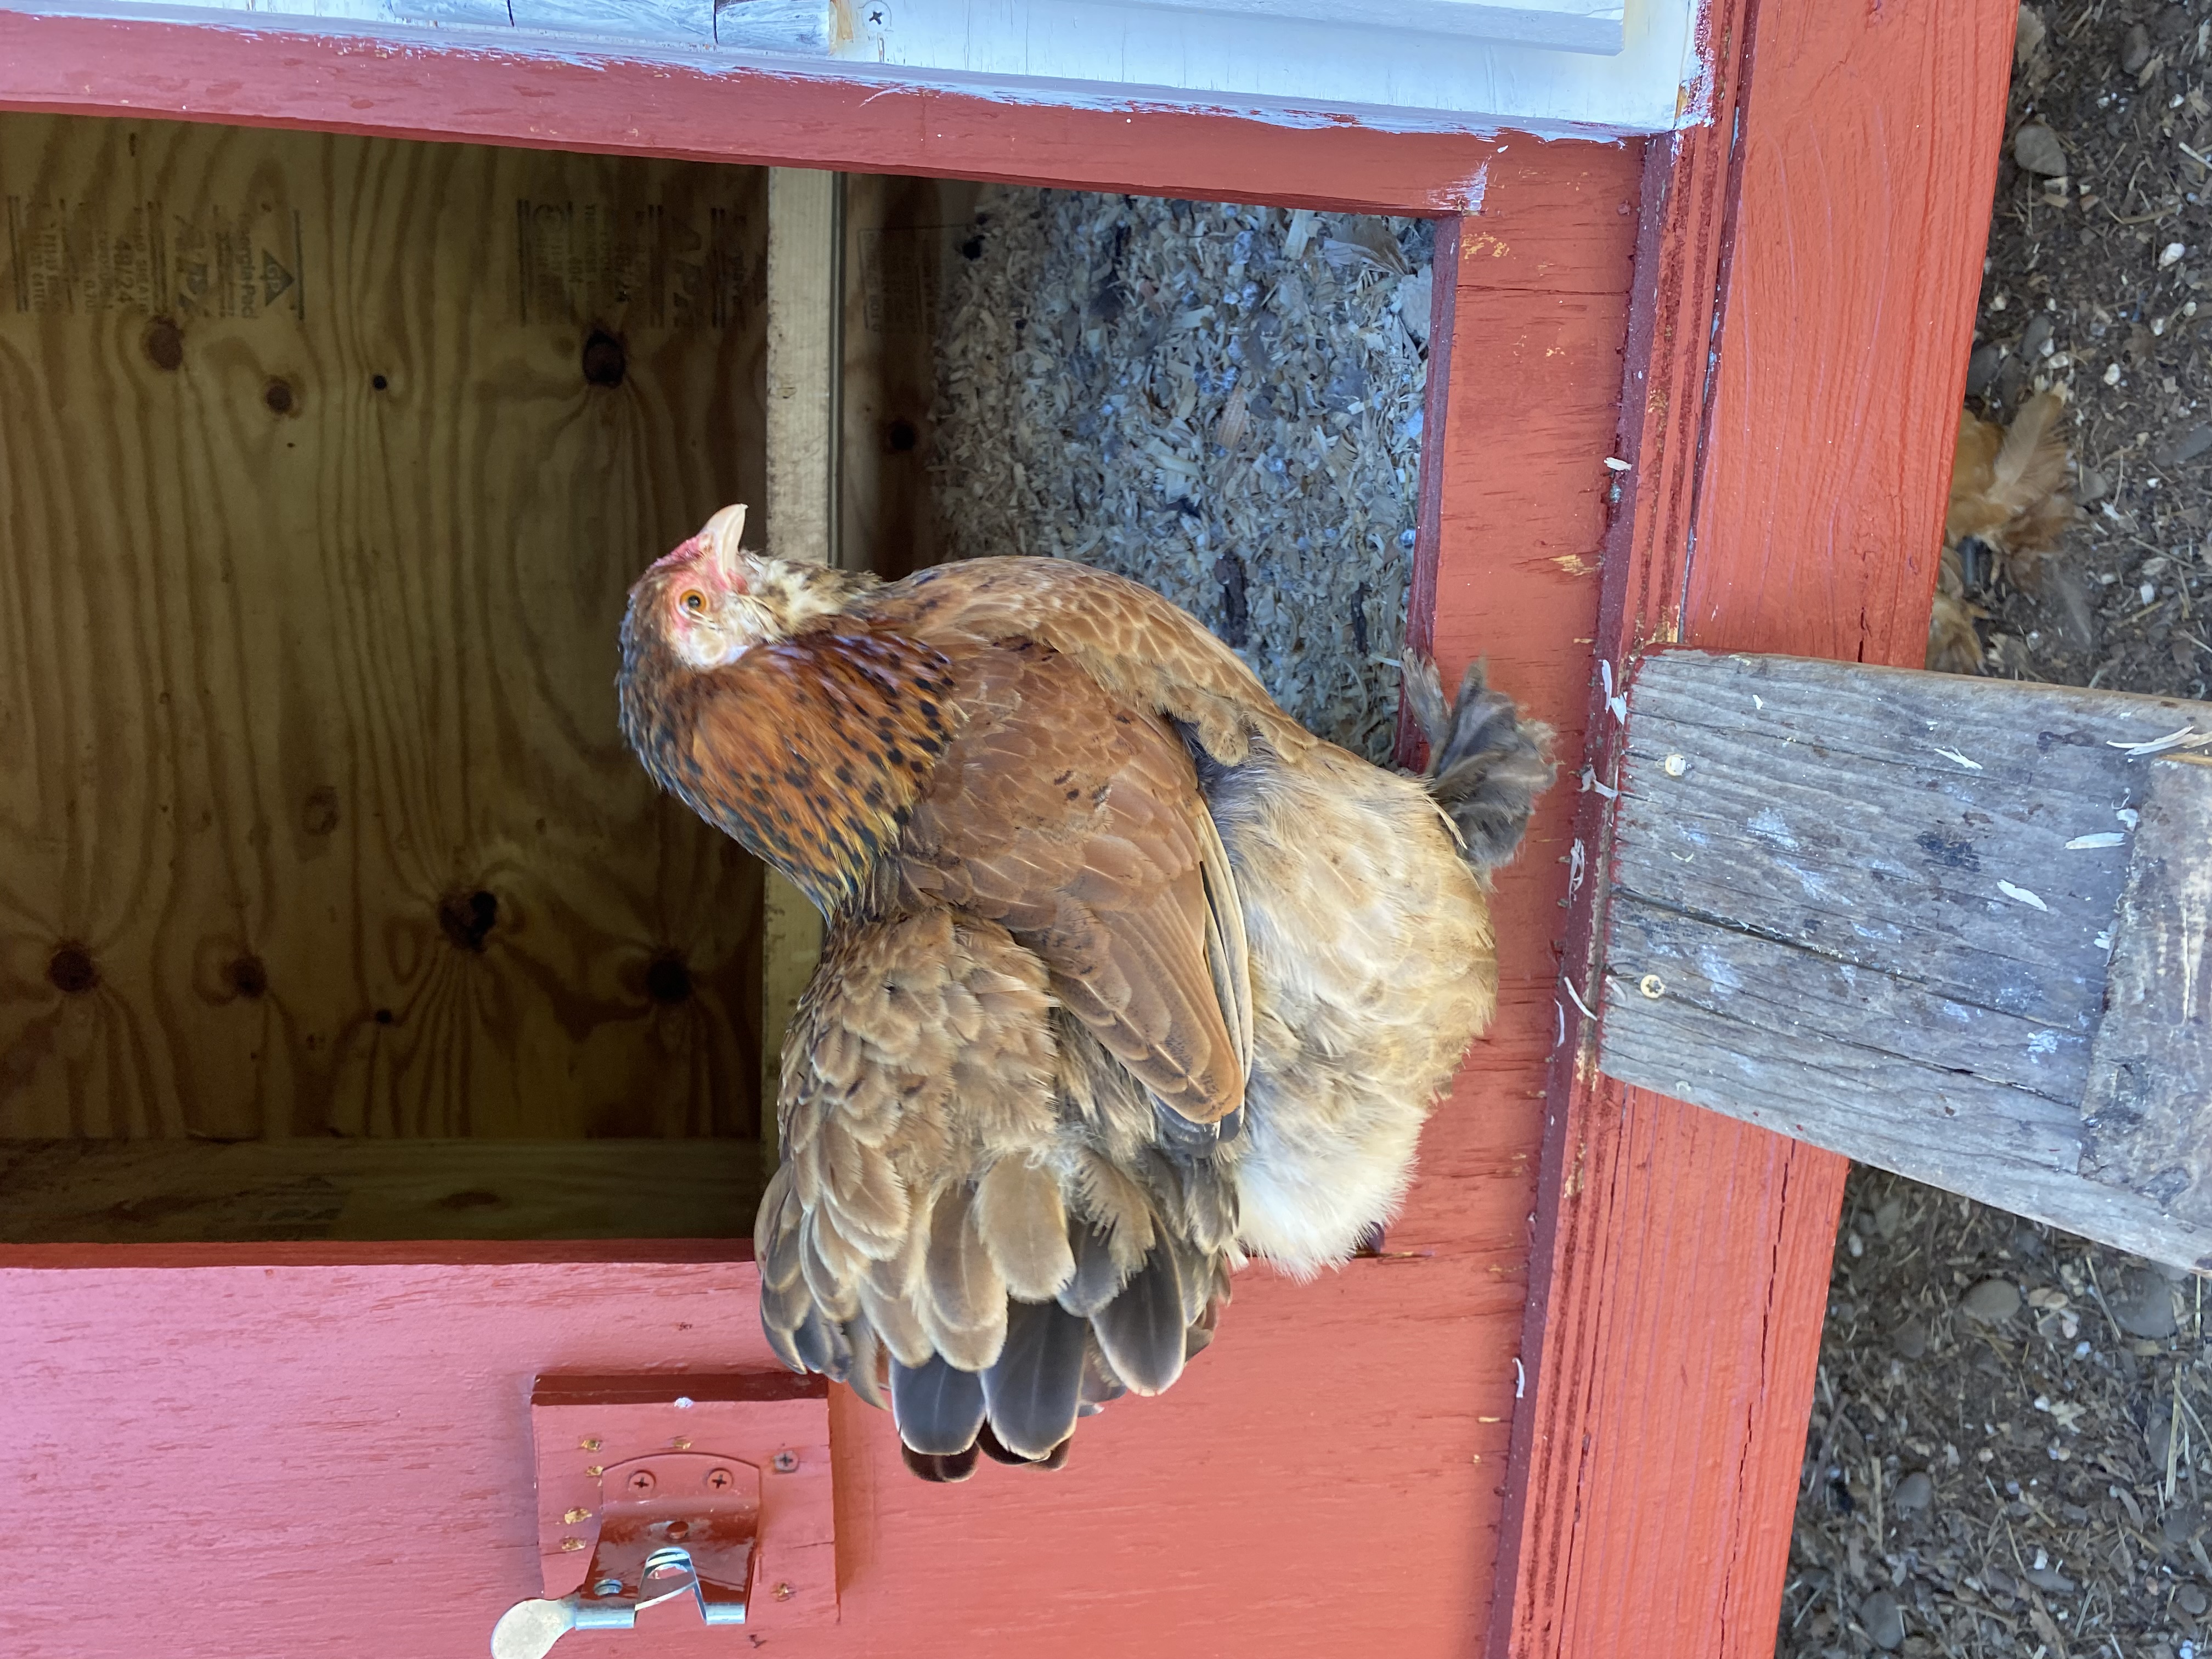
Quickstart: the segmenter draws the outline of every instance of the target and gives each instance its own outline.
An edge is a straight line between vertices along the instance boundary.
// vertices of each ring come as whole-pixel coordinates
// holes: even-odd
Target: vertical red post
[[[1619,678],[1635,649],[1660,641],[1902,664],[1919,661],[2002,125],[2015,8],[2010,0],[1876,0],[1845,7],[1715,0],[1710,26],[1719,121],[1650,149],[1620,453],[1627,460],[1596,650]],[[1515,1430],[1513,1487],[1491,1653],[1518,1659],[1637,1652],[1744,1659],[1771,1654],[1845,1160],[1599,1078],[1576,996],[1588,1002],[1605,879],[1599,867],[1577,896],[1561,1001],[1570,1030],[1554,1076],[1526,1344],[1532,1375]],[[1592,855],[1601,846],[1616,723],[1597,699],[1579,836]]]

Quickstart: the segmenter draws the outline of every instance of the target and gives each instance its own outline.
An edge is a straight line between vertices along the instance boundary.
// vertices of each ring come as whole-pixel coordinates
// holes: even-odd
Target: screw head
[[[783,1473],[794,1472],[799,1466],[799,1459],[796,1454],[789,1450],[779,1450],[774,1456],[773,1466],[776,1471]]]
[[[565,1553],[574,1553],[583,1550],[586,1547],[586,1540],[580,1537],[570,1536],[561,1539],[559,1547]]]
[[[777,1601],[788,1601],[795,1593],[794,1586],[787,1582],[776,1583],[773,1588],[771,1593]]]
[[[564,1514],[563,1519],[566,1523],[573,1525],[590,1519],[590,1511],[586,1509],[580,1507],[568,1509]]]
[[[704,1477],[707,1486],[718,1492],[728,1489],[734,1482],[734,1476],[730,1469],[718,1467],[708,1471]]]
[[[656,1478],[650,1471],[641,1469],[634,1472],[629,1476],[626,1484],[630,1491],[641,1493],[653,1490],[657,1484]]]
[[[1667,755],[1663,763],[1663,769],[1667,775],[1676,778],[1685,776],[1689,769],[1689,763],[1686,757],[1678,753]]]
[[[610,1577],[599,1580],[592,1585],[592,1595],[603,1597],[611,1597],[620,1594],[623,1587],[621,1579]]]
[[[1664,981],[1656,973],[1647,973],[1638,981],[1638,988],[1642,994],[1648,999],[1657,1000],[1664,995],[1665,988]]]
[[[586,1437],[579,1441],[579,1449],[589,1452],[595,1452],[602,1449],[602,1440],[597,1437]]]

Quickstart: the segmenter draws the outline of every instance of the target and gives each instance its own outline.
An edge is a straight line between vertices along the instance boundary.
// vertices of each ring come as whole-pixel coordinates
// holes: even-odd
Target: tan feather
[[[908,1194],[884,1150],[862,1144],[842,1114],[824,1116],[819,1140],[825,1175],[822,1198],[842,1233],[864,1254],[874,1258],[894,1254],[907,1234],[910,1208]]]
[[[903,1291],[886,1292],[872,1276],[862,1279],[858,1289],[862,1310],[890,1352],[902,1363],[912,1367],[924,1364],[935,1351],[928,1332],[913,1302]]]
[[[806,1287],[818,1307],[835,1322],[852,1319],[859,1312],[858,1282],[867,1265],[839,1235],[825,1211],[817,1209],[808,1212],[799,1229],[800,1259]]]
[[[1232,765],[1247,758],[1253,738],[1263,738],[1279,755],[1301,756],[1319,741],[1279,710],[1249,666],[1192,617],[1146,587],[1108,572],[1068,561],[1004,557],[966,560],[935,567],[895,586],[863,594],[855,609],[895,605],[905,624],[932,638],[957,636],[984,643],[1031,640],[1073,659],[1110,696],[1189,725],[1214,758]]]
[[[1103,1158],[1085,1153],[1074,1162],[1072,1184],[1080,1212],[1107,1237],[1113,1260],[1124,1277],[1141,1265],[1157,1237],[1152,1203],[1146,1191],[1125,1172]]]
[[[1052,1299],[1071,1280],[1075,1265],[1068,1238],[1068,1224],[1057,1180],[1051,1172],[1018,1156],[1000,1158],[977,1185],[972,1219],[1007,1291],[1022,1300],[1036,1303]]]
[[[1249,948],[1243,921],[1243,904],[1232,865],[1212,815],[1202,810],[1196,814],[1207,918],[1207,958],[1216,992],[1240,1060],[1242,1075],[1249,1082],[1255,1056],[1254,1008]]]
[[[1947,546],[1941,554],[1938,586],[1931,609],[1929,638],[1924,665],[1929,671],[1964,674],[1980,673],[1983,664],[1983,645],[1975,623],[1988,613],[1966,598],[1957,550]]]
[[[934,1206],[924,1269],[927,1295],[921,1298],[917,1310],[938,1352],[957,1369],[978,1372],[994,1362],[1003,1345],[1006,1325],[1006,1286],[974,1223],[970,1193],[957,1184],[940,1194]]]

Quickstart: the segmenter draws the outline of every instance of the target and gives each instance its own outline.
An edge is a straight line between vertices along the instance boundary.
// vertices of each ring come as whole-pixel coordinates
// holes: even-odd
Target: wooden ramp
[[[1671,652],[1645,660],[1629,685],[1607,898],[1600,1058],[1606,1073],[2157,1260],[2212,1267],[2212,707],[2161,698],[1783,658]]]

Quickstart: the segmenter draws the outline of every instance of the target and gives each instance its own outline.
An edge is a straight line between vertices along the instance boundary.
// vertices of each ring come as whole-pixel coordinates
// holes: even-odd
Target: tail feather
[[[1406,665],[1407,701],[1428,741],[1431,755],[1425,787],[1460,833],[1463,858],[1480,872],[1509,862],[1519,848],[1536,799],[1555,778],[1556,769],[1547,754],[1551,732],[1541,724],[1521,720],[1512,699],[1487,687],[1486,665],[1479,661],[1468,667],[1455,701],[1447,709],[1436,666],[1425,659],[1412,656]]]
[[[1077,1421],[1089,1330],[1088,1322],[1053,1303],[1016,1303],[1009,1305],[1006,1343],[998,1361],[982,1374],[988,1427],[1000,1445],[1023,1461],[1041,1462],[1073,1433]]]
[[[915,1450],[933,1455],[955,1456],[972,1449],[986,1413],[983,1383],[980,1374],[951,1366],[942,1356],[934,1356],[925,1366],[911,1369],[895,1360],[890,1368],[890,1388],[894,1415],[902,1440]]]

